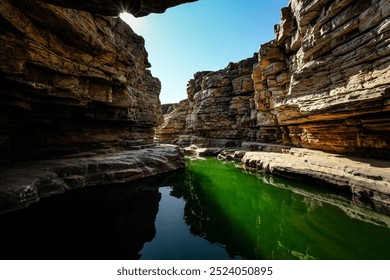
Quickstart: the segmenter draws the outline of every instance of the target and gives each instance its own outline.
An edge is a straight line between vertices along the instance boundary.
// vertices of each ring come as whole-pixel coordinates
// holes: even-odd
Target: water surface
[[[185,220],[192,233],[208,240],[213,243],[224,244],[230,257],[238,257],[253,259],[390,259],[390,217],[356,205],[348,195],[314,184],[304,184],[268,175],[255,176],[235,167],[231,164],[222,164],[213,158],[206,161],[188,161],[183,187],[178,186],[173,188],[175,195],[186,199]]]
[[[232,164],[223,164],[214,159],[194,161],[188,161],[186,169],[140,182],[121,185],[90,188],[69,192],[64,195],[47,199],[26,209],[0,215],[0,258],[5,259],[390,259],[390,217],[355,204],[347,194],[319,186],[315,183],[305,184],[268,175],[254,175],[237,168]]]

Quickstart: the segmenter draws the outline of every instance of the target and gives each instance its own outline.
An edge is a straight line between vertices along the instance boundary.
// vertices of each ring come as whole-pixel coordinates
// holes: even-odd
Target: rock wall
[[[291,0],[288,7],[283,9],[281,23],[275,26],[276,39],[260,47],[257,63],[253,65],[252,80],[246,71],[245,86],[248,90],[243,97],[238,98],[233,94],[225,94],[226,100],[220,101],[213,96],[216,87],[223,93],[225,87],[239,85],[233,81],[236,77],[223,74],[229,69],[194,76],[196,80],[190,81],[188,93],[190,107],[188,113],[190,117],[186,119],[186,134],[211,138],[237,139],[276,143],[342,153],[357,153],[375,157],[390,157],[390,122],[389,115],[390,77],[390,2],[383,0],[356,1],[350,0]],[[160,129],[157,135],[165,135],[165,124]],[[166,116],[173,124],[174,112]],[[184,136],[194,143],[198,138]],[[243,108],[238,111],[233,108]],[[222,103],[235,105],[221,105]]]
[[[0,81],[1,85],[0,112],[0,212],[25,207],[45,197],[76,188],[131,181],[184,167],[181,152],[173,147],[154,147],[154,130],[162,121],[161,105],[159,100],[160,82],[151,75],[143,38],[135,34],[132,29],[117,16],[120,11],[127,10],[142,15],[152,12],[162,12],[170,6],[190,1],[173,0],[169,1],[120,1],[127,6],[118,8],[119,1],[66,1],[2,0],[0,4]]]
[[[151,75],[143,38],[135,34],[129,26],[116,17],[93,15],[87,12],[50,5],[40,1],[24,0],[3,0],[0,5],[0,81],[2,85],[0,104],[0,161],[37,156],[42,157],[101,149],[111,149],[118,150],[153,144],[154,129],[162,120],[159,97],[160,81]],[[54,3],[66,3],[73,7],[90,9],[94,8],[96,13],[103,13],[101,7],[105,7],[108,15],[111,10],[103,5],[92,5],[97,2],[113,6],[115,1],[89,1],[83,4],[79,1],[46,1]],[[171,4],[178,4],[180,1],[156,1],[149,10],[155,12],[154,6],[167,8]],[[138,1],[145,10],[148,1]],[[133,10],[128,4],[126,8]]]
[[[282,9],[282,20],[280,25],[276,26],[276,39],[260,48],[259,63],[254,70],[254,82],[256,86],[255,102],[268,114],[275,116],[283,134],[283,143],[309,148],[340,152],[360,153],[375,156],[390,156],[389,130],[390,55],[390,2],[382,0],[356,1],[348,0],[330,1],[326,0],[311,1],[291,0],[288,8]]]
[[[207,71],[199,72],[194,75],[194,79],[190,80],[187,87],[188,99],[182,101],[178,104],[172,105],[169,111],[165,116],[163,125],[157,130],[156,136],[159,141],[184,145],[194,143],[201,144],[205,146],[230,146],[235,147],[240,145],[243,139],[265,141],[268,136],[275,141],[274,135],[269,135],[265,133],[259,133],[260,129],[255,120],[256,116],[256,109],[253,101],[254,91],[254,86],[252,78],[253,67],[258,59],[256,54],[251,58],[246,59],[236,63],[231,63],[224,69],[215,72]]]

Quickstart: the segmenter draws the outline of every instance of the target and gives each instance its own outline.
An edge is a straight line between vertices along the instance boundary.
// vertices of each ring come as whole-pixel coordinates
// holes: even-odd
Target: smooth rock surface
[[[91,156],[75,155],[65,158],[58,158],[50,160],[30,161],[24,161],[0,167],[0,212],[8,211],[29,206],[31,204],[37,202],[42,198],[62,193],[68,190],[76,189],[86,187],[122,183],[129,182],[174,170],[184,168],[183,156],[180,148],[169,145],[162,145],[145,149],[104,154]]]
[[[364,198],[374,203],[377,207],[386,209],[387,213],[390,208],[390,161],[382,160],[372,160],[364,158],[354,157],[346,157],[336,154],[297,148],[293,148],[282,153],[268,152],[246,152],[241,160],[247,168],[258,171],[317,183],[320,182],[346,189],[358,198]]]

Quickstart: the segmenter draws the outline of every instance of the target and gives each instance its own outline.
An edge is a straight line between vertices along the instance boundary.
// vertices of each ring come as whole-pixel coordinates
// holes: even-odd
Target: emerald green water
[[[233,258],[256,259],[390,259],[390,217],[356,205],[348,196],[313,184],[304,184],[271,176],[255,176],[235,167],[231,164],[223,164],[213,158],[206,160],[188,161],[185,173],[173,180],[170,187],[161,188],[162,197],[156,221],[156,237],[141,250],[141,257],[147,259],[216,259]]]
[[[214,159],[187,161],[186,169],[138,182],[131,182],[121,185],[87,188],[67,192],[63,195],[46,199],[23,210],[0,214],[0,259],[202,259],[390,259],[390,217],[358,205],[345,194],[319,186],[315,183],[305,184],[268,175],[249,174],[231,164],[224,164]]]

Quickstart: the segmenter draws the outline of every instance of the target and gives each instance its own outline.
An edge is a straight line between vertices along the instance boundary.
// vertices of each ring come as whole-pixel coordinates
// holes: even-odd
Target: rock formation
[[[3,97],[0,102],[1,110],[2,131],[0,146],[2,159],[24,158],[30,156],[42,156],[94,149],[146,145],[153,143],[153,128],[160,123],[159,82],[146,68],[150,66],[148,62],[143,40],[118,18],[94,16],[86,12],[62,8],[31,0],[15,1],[6,0],[0,5],[2,24],[0,47],[1,64],[0,79],[3,85]]]
[[[301,0],[291,0],[288,8],[282,10],[282,20],[280,25],[276,27],[276,39],[260,48],[259,63],[254,70],[254,81],[256,89],[255,101],[260,111],[267,115],[275,116],[283,135],[283,143],[335,152],[346,152],[389,157],[390,153],[389,135],[390,51],[389,47],[390,33],[390,3],[384,0],[354,1],[313,1],[309,4]]]
[[[231,64],[224,70],[213,72],[203,72],[195,74],[195,79],[190,81],[188,91],[188,101],[182,101],[175,111],[165,116],[165,123],[160,128],[157,135],[160,140],[186,144],[191,143],[206,145],[224,143],[238,145],[243,140],[274,143],[341,153],[356,153],[374,157],[390,158],[389,132],[390,54],[389,44],[390,36],[390,2],[383,0],[356,1],[350,0],[317,0],[309,2],[302,0],[291,0],[288,7],[283,9],[281,23],[275,27],[276,39],[260,47],[257,63],[251,69],[252,59],[243,64]],[[176,130],[184,126],[186,130],[181,137],[170,135],[171,123]],[[244,75],[241,79],[238,74],[232,74],[231,66],[235,65],[235,72],[243,71]],[[183,111],[188,115],[184,124]]]
[[[74,155],[70,157],[92,156],[147,147],[154,145],[154,130],[162,121],[161,107],[159,99],[160,81],[151,75],[143,38],[135,34],[130,27],[117,16],[120,11],[127,10],[142,15],[152,12],[161,12],[170,6],[190,1],[146,1],[57,1],[5,0],[0,2],[0,81],[2,85],[0,104],[0,163],[7,164],[12,161]],[[111,164],[112,172],[120,171],[117,165]],[[170,168],[179,168],[183,166],[182,162],[177,165],[172,164]],[[119,2],[126,6],[117,10]],[[1,190],[7,184],[0,183]],[[94,184],[104,183],[105,179],[100,182]],[[4,180],[6,174],[1,174]],[[104,15],[116,15],[112,17]],[[160,167],[164,170],[164,164]]]
[[[242,139],[247,139],[256,140],[257,130],[251,117],[254,106],[253,101],[254,89],[253,82],[251,77],[254,65],[257,61],[257,53],[252,58],[246,59],[237,63],[231,63],[223,70],[212,72],[209,71],[199,72],[194,75],[194,79],[190,80],[187,88],[188,100],[183,100],[179,104],[171,106],[172,110],[167,114],[165,114],[165,121],[156,134],[159,141],[183,145],[187,145],[194,142],[206,146],[232,146],[236,147],[240,145]]]
[[[86,11],[96,14],[104,15],[109,16],[116,16],[120,13],[125,11],[131,13],[135,16],[138,17],[147,15],[151,13],[163,13],[167,8],[175,6],[180,4],[193,2],[198,0],[96,0],[88,1],[66,0],[38,0],[48,3],[64,7]]]

